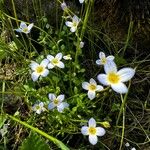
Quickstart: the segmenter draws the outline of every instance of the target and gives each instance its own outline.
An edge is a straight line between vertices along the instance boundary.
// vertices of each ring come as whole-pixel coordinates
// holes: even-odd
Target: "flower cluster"
[[[51,55],[47,55],[47,59],[42,60],[40,64],[36,63],[38,62],[32,61],[32,63],[30,65],[32,72],[31,77],[33,81],[37,81],[40,76],[42,77],[46,77],[49,73],[49,70],[47,69],[52,69],[56,67],[60,68],[64,68],[65,66],[63,62],[61,60],[63,56],[62,53],[58,53],[55,57]],[[71,60],[71,56],[69,54],[68,56],[64,56],[64,59]]]
[[[99,54],[99,59],[95,61],[97,65],[102,65],[104,68],[105,74],[98,74],[97,79],[102,85],[97,84],[96,80],[93,78],[90,79],[89,82],[82,82],[82,87],[83,89],[88,91],[87,95],[90,100],[92,100],[96,97],[96,93],[98,92],[102,92],[105,88],[101,85],[107,86],[111,87],[114,91],[121,94],[129,92],[127,86],[123,83],[128,81],[133,77],[135,73],[135,69],[130,68],[126,68],[120,69],[118,72],[116,63],[114,61],[115,57],[111,55],[106,57],[105,53],[101,52]],[[49,69],[57,68],[61,68],[61,69],[65,68],[65,64],[62,62],[62,58],[65,60],[72,60],[70,54],[63,56],[62,52],[58,52],[55,56],[49,54],[48,56],[39,63],[32,61],[30,65],[31,71],[32,69],[31,77],[33,81],[37,81],[39,77],[47,77],[50,71]],[[89,137],[89,142],[93,145],[95,145],[98,141],[98,140],[97,136],[101,136],[105,135],[106,132],[104,128],[100,127],[96,127],[96,122],[94,118],[91,118],[88,122],[88,126],[83,126],[81,129],[81,133],[84,135],[88,135]],[[52,110],[56,108],[57,111],[61,113],[65,110],[64,109],[69,107],[69,104],[66,102],[64,102],[65,98],[65,95],[63,94],[57,96],[55,93],[50,93],[49,92],[48,97],[50,101],[48,105],[48,110]],[[67,21],[65,22],[66,26],[70,27],[70,31],[72,32],[76,32],[77,34],[77,28],[81,20],[75,14],[72,18],[72,21]],[[43,113],[46,109],[43,102],[38,103],[33,105],[32,110],[36,112],[37,114],[41,114],[42,111]],[[28,26],[23,22],[21,22],[20,27],[19,29],[16,29],[16,31],[26,33],[26,34],[30,32],[30,31],[33,26],[33,23]],[[67,6],[65,2],[61,3],[61,7],[64,11],[67,10]],[[84,44],[85,43],[80,40],[80,48],[83,48]],[[110,123],[105,122],[104,121],[105,127],[110,125],[108,124]],[[82,4],[85,0],[80,0],[78,1]]]

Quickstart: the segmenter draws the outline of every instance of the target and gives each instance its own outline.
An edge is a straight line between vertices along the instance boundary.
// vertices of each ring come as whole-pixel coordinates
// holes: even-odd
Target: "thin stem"
[[[5,86],[5,81],[3,81],[2,88],[2,97],[1,110],[1,115],[3,112],[3,106],[4,98]]]
[[[122,108],[123,113],[123,117],[122,126],[122,132],[121,139],[120,146],[119,150],[123,149],[122,148],[124,136],[125,126],[125,107]],[[124,101],[123,96],[121,95],[122,104]]]

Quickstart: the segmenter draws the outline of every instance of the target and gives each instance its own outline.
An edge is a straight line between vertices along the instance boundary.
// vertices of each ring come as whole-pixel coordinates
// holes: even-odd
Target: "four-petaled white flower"
[[[112,89],[117,92],[121,94],[126,93],[127,93],[128,90],[126,86],[123,82],[125,82],[129,80],[133,77],[135,73],[135,69],[129,68],[124,68],[118,71],[117,72],[117,67],[115,63],[113,61],[109,61],[104,65],[104,69],[106,74],[99,74],[97,77],[98,81],[104,85],[109,86],[111,86]]]
[[[94,118],[92,118],[88,121],[88,125],[90,126],[83,126],[81,129],[81,133],[84,135],[89,135],[89,142],[93,145],[95,145],[96,144],[98,140],[97,136],[103,136],[106,132],[104,128],[100,127],[96,127],[96,122]]]
[[[82,4],[84,1],[85,0],[80,0],[78,1]]]
[[[62,94],[56,97],[56,95],[52,93],[49,93],[48,98],[49,96],[50,101],[51,101],[48,106],[48,109],[52,110],[53,108],[57,107],[57,109],[59,112],[63,112],[63,110],[69,106],[69,104],[65,102],[61,102],[64,100],[65,96]]]
[[[79,23],[81,19],[79,19],[75,14],[72,19],[72,22],[68,21],[65,22],[66,26],[70,27],[70,30],[71,32],[75,32],[77,29]]]
[[[99,54],[99,58],[101,59],[96,60],[96,64],[99,65],[104,65],[109,61],[113,61],[114,60],[114,56],[111,55],[106,57],[105,54],[106,53],[100,52]]]
[[[100,91],[104,89],[103,88],[101,85],[97,85],[96,81],[92,78],[91,78],[88,84],[88,82],[83,82],[82,84],[82,88],[86,90],[88,90],[88,98],[91,100],[95,98],[96,92],[96,91]]]
[[[47,59],[50,61],[48,65],[48,68],[51,69],[55,67],[56,66],[60,68],[64,68],[65,67],[63,62],[59,60],[63,59],[62,58],[62,53],[58,53],[55,57],[51,55],[47,55]]]
[[[38,103],[40,104],[35,104],[33,105],[32,110],[36,112],[37,114],[41,114],[42,111],[43,113],[46,109],[44,107],[44,103],[42,102]]]
[[[63,55],[63,59],[68,60],[72,60],[71,55],[69,54],[64,56]]]
[[[48,75],[49,71],[50,70],[46,69],[47,66],[49,62],[47,59],[45,59],[39,64],[33,61],[32,62],[30,65],[30,66],[33,71],[31,75],[31,77],[33,81],[37,81],[39,77],[39,76],[46,77]]]
[[[31,30],[34,24],[32,23],[28,25],[30,26],[27,26],[25,22],[21,22],[20,25],[19,29],[14,29],[18,32],[22,32],[26,34],[30,33]]]

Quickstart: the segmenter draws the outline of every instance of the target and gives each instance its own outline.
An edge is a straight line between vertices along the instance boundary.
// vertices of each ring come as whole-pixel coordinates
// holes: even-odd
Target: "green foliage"
[[[3,126],[7,118],[6,115],[0,115],[0,128]]]
[[[50,147],[49,146],[42,137],[31,131],[28,137],[25,139],[24,140],[22,143],[22,144],[19,148],[19,150],[50,150]]]

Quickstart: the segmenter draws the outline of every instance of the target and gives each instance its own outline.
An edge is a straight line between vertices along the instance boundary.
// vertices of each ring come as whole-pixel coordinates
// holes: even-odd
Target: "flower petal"
[[[97,143],[98,139],[96,135],[89,135],[89,142],[93,145],[95,145]]]
[[[116,73],[117,71],[117,67],[114,61],[107,61],[105,65],[104,64],[104,69],[106,73],[107,74],[111,72],[112,72]]]
[[[59,61],[59,64],[58,62],[57,67],[62,68],[66,67],[65,66],[63,62]]]
[[[59,53],[54,57],[57,58],[59,60],[61,60],[63,55],[61,54],[63,53]]]
[[[113,84],[111,85],[112,89],[118,93],[123,94],[123,93],[127,93],[128,90],[125,84],[121,82],[117,84]]]
[[[66,26],[71,27],[73,26],[73,23],[69,21],[67,21],[65,22]]]
[[[131,68],[124,68],[120,70],[116,73],[121,76],[120,77],[121,82],[125,82],[129,80],[134,76],[135,72],[135,70]]]
[[[19,32],[23,32],[22,31],[19,27],[19,29],[15,29],[15,31]]]
[[[75,32],[77,29],[77,27],[71,27],[70,30],[71,32]]]
[[[89,127],[96,127],[96,122],[94,118],[90,118],[90,120],[88,122]]]
[[[81,133],[84,135],[88,135],[88,128],[90,127],[84,126],[81,128]]]
[[[66,95],[62,94],[57,97],[57,99],[60,101],[58,102],[62,102],[64,100],[65,96]]]
[[[91,83],[89,84],[92,84],[97,85],[96,81],[92,78],[91,78],[89,82]]]
[[[38,114],[41,114],[41,111],[43,110],[40,109],[36,110],[37,115]]]
[[[86,90],[88,90],[89,84],[88,82],[83,82],[82,84],[82,88]]]
[[[47,69],[46,69],[42,72],[41,76],[44,77],[45,77],[49,74],[49,70]]]
[[[44,61],[43,59],[40,65],[44,66],[42,67],[47,67],[47,66],[49,62],[49,60],[48,59],[44,59]]]
[[[57,109],[60,113],[61,112],[66,108],[70,105],[69,104],[65,102],[60,103],[57,107]]]
[[[54,65],[51,63],[48,64],[48,69],[50,69],[54,68]]]
[[[107,75],[105,74],[99,74],[97,77],[98,81],[104,85],[108,86],[109,84],[107,80]]]
[[[28,30],[30,31],[32,28],[34,24],[32,22],[30,25],[29,23]]]
[[[39,104],[40,107],[43,107],[44,105],[43,101],[42,103],[41,101]]]
[[[78,1],[82,4],[84,1],[85,0],[80,0]]]
[[[50,61],[52,61],[54,58],[55,57],[51,55],[47,55],[47,59]]]
[[[48,108],[50,110],[51,110],[56,106],[52,103],[53,102],[49,103]]]
[[[32,61],[30,65],[31,69],[35,71],[36,69],[39,65],[39,64],[34,61]]]
[[[96,127],[96,135],[99,136],[103,136],[106,132],[104,128],[100,127]]]
[[[92,100],[94,99],[96,94],[95,91],[88,91],[88,97],[91,101]]]
[[[105,59],[106,58],[105,53],[101,52],[99,54],[99,58],[101,59]]]
[[[102,65],[103,64],[99,58],[97,61],[96,59],[96,64],[98,65]]]
[[[51,93],[49,93],[48,96],[51,101],[55,100],[56,98],[55,94]]]
[[[104,89],[103,86],[99,85],[97,85],[96,91],[102,91]]]
[[[33,81],[37,81],[38,80],[39,74],[38,74],[35,72],[34,71],[31,75],[31,77]]]
[[[113,61],[115,57],[111,55],[106,58],[108,62],[109,61]]]
[[[20,25],[21,30],[22,29],[27,28],[27,26],[25,22],[21,22]]]
[[[74,23],[75,22],[78,24],[80,20],[75,14],[72,19]]]

